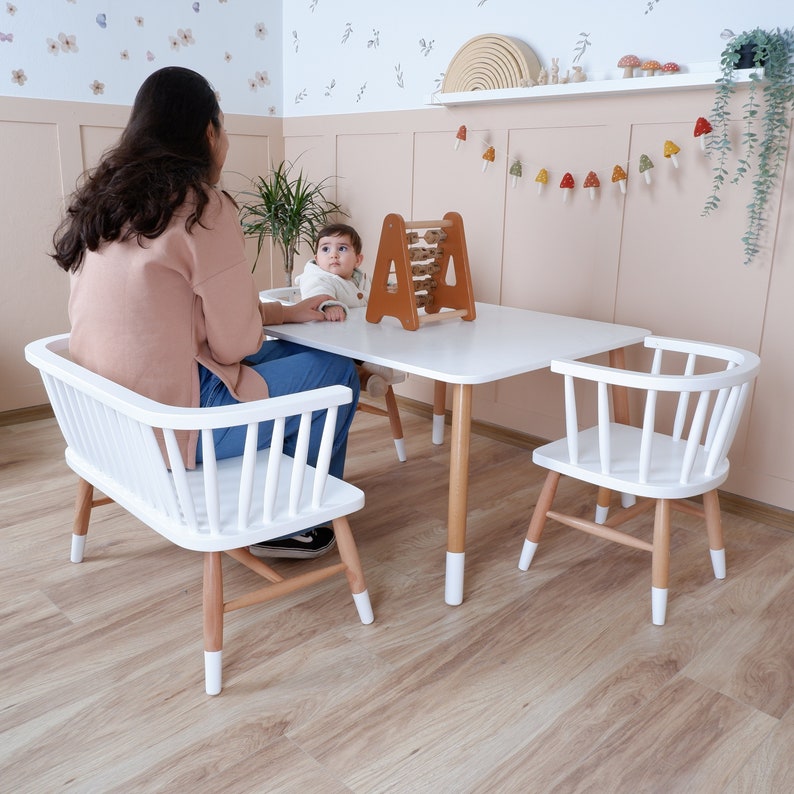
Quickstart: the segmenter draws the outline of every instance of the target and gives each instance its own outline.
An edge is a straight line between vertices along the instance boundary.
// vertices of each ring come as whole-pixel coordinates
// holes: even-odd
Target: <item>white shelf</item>
[[[511,88],[449,93],[436,92],[426,99],[425,105],[445,106],[523,102],[605,95],[611,95],[700,88],[713,88],[721,75],[717,69],[712,70],[646,77],[620,78],[596,80],[588,80],[578,83],[538,86],[527,88]],[[750,82],[754,69],[736,71],[734,80],[737,84]]]

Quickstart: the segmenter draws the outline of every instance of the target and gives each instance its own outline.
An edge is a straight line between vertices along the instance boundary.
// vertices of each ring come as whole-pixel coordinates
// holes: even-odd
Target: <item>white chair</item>
[[[566,437],[535,449],[532,462],[549,470],[530,522],[518,568],[528,570],[547,518],[608,540],[652,552],[652,621],[662,626],[666,617],[671,521],[671,508],[704,517],[715,577],[725,578],[725,553],[717,489],[729,474],[728,454],[750,389],[760,367],[759,357],[752,352],[718,345],[650,336],[645,339],[645,346],[654,350],[650,372],[638,372],[567,360],[553,361],[550,369],[565,376]],[[561,475],[642,499],[601,522],[564,514],[551,509]],[[645,403],[641,428],[610,421],[610,387],[629,389],[629,397],[639,394]],[[652,543],[615,528],[655,505],[655,517]],[[577,386],[580,406],[586,394],[597,407],[597,425],[580,431]],[[702,495],[702,505],[687,500]],[[679,374],[671,374],[670,360]]]
[[[406,457],[404,436],[397,402],[392,386],[405,380],[405,374],[394,370],[392,378],[386,378],[387,389],[383,396],[386,404],[386,409],[364,402],[359,402],[358,407],[361,411],[381,416],[388,417],[397,455],[399,461],[404,462]],[[284,287],[264,290],[259,293],[261,301],[278,301],[283,303],[292,304],[301,301],[301,293],[299,287]],[[357,366],[363,383],[367,375],[361,370],[366,370],[366,364]]]
[[[203,595],[206,692],[215,695],[221,691],[224,613],[291,593],[339,573],[346,574],[362,623],[372,623],[373,615],[358,552],[346,517],[364,506],[364,495],[359,489],[328,474],[337,410],[353,398],[349,387],[336,386],[225,407],[189,408],[168,406],[147,399],[68,360],[68,334],[32,342],[24,349],[27,360],[40,370],[56,418],[67,443],[66,462],[81,478],[78,490],[71,560],[82,562],[91,507],[113,500],[175,545],[204,553]],[[341,561],[286,578],[248,551],[248,545],[295,533],[332,521]],[[272,583],[257,590],[224,601],[222,551]],[[245,453],[240,457],[215,461],[212,428],[247,426]],[[199,429],[204,463],[190,471],[184,467],[176,434]],[[306,463],[312,411],[326,410],[325,427],[316,469]],[[283,454],[285,417],[301,416],[295,458]],[[258,423],[273,420],[272,448],[256,451]],[[93,500],[94,486],[109,498]],[[168,467],[161,448],[167,449]]]

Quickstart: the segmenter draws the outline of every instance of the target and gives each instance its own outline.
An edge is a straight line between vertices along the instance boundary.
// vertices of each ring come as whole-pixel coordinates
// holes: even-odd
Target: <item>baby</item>
[[[347,316],[348,308],[365,307],[370,293],[370,279],[359,267],[363,260],[361,237],[354,228],[346,224],[336,223],[326,226],[318,232],[315,247],[315,258],[306,263],[303,273],[295,279],[303,299],[319,295],[327,295],[331,298],[318,306],[329,321],[344,321]],[[359,367],[362,385],[369,394],[377,397],[385,395],[390,383],[400,382],[391,368],[364,362]]]

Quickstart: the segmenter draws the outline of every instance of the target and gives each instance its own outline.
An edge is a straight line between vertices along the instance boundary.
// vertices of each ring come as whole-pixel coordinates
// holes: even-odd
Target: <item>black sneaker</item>
[[[277,558],[308,558],[319,557],[333,548],[336,544],[334,533],[330,527],[318,527],[300,535],[263,542],[248,546],[251,554],[258,557]]]

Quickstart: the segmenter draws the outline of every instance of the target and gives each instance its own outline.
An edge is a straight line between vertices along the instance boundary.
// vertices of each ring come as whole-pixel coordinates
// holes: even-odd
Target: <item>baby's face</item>
[[[327,236],[320,238],[315,258],[317,265],[323,270],[346,279],[350,278],[354,269],[363,261],[363,255],[357,255],[348,235],[340,236]]]

